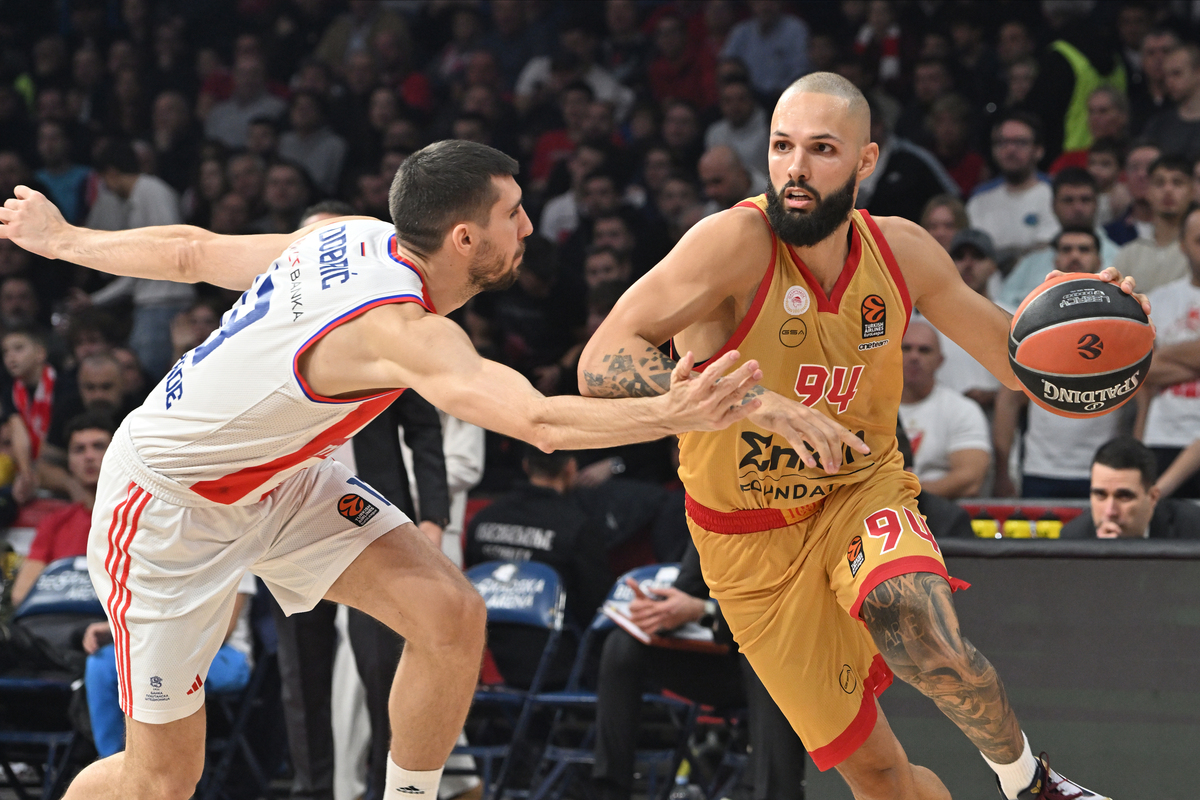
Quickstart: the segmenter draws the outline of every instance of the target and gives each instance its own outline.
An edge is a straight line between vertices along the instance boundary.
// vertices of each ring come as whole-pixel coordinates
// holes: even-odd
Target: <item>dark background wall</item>
[[[974,584],[955,597],[964,633],[999,669],[1035,753],[1046,749],[1054,766],[1086,787],[1121,800],[1192,800],[1200,794],[1200,549],[1185,542],[1171,549],[1148,542],[1036,542],[967,542],[947,544],[949,572]],[[996,800],[994,777],[977,752],[932,703],[906,685],[896,681],[880,701],[912,761],[932,768],[943,780],[956,800]],[[851,795],[834,771],[823,774],[809,768],[809,795],[824,800],[849,800]],[[980,545],[1004,551],[985,557]]]

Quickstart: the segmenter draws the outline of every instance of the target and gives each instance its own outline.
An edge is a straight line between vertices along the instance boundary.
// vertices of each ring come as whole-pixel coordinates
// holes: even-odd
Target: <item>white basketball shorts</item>
[[[206,673],[228,630],[240,578],[248,571],[262,578],[287,614],[313,609],[337,578],[371,542],[410,519],[341,464],[328,459],[289,478],[256,504],[243,506],[179,505],[156,497],[135,478],[119,442],[114,442],[101,474],[88,545],[89,571],[98,596],[105,607],[114,636],[122,712],[138,721],[161,724],[188,717],[202,706]]]

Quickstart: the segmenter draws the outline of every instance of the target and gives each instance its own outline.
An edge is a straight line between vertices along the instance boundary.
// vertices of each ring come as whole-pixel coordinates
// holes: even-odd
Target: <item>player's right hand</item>
[[[747,394],[763,377],[756,360],[750,360],[729,374],[724,374],[741,356],[735,349],[709,364],[702,373],[693,374],[694,358],[691,352],[686,353],[679,361],[672,373],[669,392],[665,395],[669,408],[667,415],[668,423],[678,432],[700,430],[707,431],[720,430],[758,410],[761,403],[757,398],[748,398]]]
[[[835,420],[799,402],[784,398],[777,394],[768,392],[763,397],[763,407],[752,415],[752,421],[761,427],[784,436],[808,468],[818,468],[817,457],[826,473],[831,475],[839,472],[842,462],[842,445],[846,446],[859,453],[866,455],[870,453],[869,447],[858,437]]]
[[[23,185],[17,185],[14,190],[15,197],[7,199],[0,211],[0,238],[8,239],[27,251],[46,258],[56,258],[53,244],[69,226],[55,205],[43,194]]]

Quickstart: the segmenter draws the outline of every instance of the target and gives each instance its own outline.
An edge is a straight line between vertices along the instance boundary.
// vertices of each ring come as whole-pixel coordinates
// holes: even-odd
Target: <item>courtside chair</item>
[[[597,697],[595,692],[581,685],[591,651],[618,625],[600,610],[583,635],[567,686],[563,691],[543,692],[536,695],[533,701],[536,707],[551,707],[555,711],[551,728],[535,777],[535,782],[529,800],[562,799],[575,780],[590,781],[590,772],[581,768],[595,764],[594,742]],[[646,797],[665,798],[672,788],[673,778],[684,756],[697,719],[698,707],[686,699],[658,693],[645,693],[642,698],[645,705],[659,711],[658,720],[672,731],[671,746],[661,748],[641,748],[636,751],[635,762],[644,766],[647,777]],[[620,577],[610,591],[607,600],[626,604],[635,596],[625,580],[630,578],[648,589],[672,585],[679,572],[678,564],[656,564],[633,569]],[[643,719],[643,726],[651,723]]]
[[[74,676],[39,675],[0,677],[0,703],[7,707],[28,709],[29,714],[8,714],[0,728],[0,768],[7,788],[20,800],[57,798],[65,789],[72,761],[84,744],[83,738],[72,726],[67,712],[74,686]],[[96,595],[88,575],[86,557],[70,557],[57,560],[46,567],[14,615],[13,623],[39,616],[39,630],[55,629],[81,633],[88,623],[105,619],[103,607]],[[16,763],[28,763],[37,771],[38,783],[23,782],[12,766]]]
[[[466,570],[466,575],[483,597],[486,605],[489,641],[502,637],[508,629],[545,632],[545,641],[528,689],[505,685],[478,687],[467,727],[468,736],[474,743],[455,747],[454,753],[472,756],[481,768],[485,800],[495,800],[506,795],[514,762],[524,751],[533,711],[532,698],[543,688],[563,633],[565,596],[560,577],[552,567],[534,561],[518,562],[490,561]],[[526,792],[514,789],[508,794],[519,795]]]

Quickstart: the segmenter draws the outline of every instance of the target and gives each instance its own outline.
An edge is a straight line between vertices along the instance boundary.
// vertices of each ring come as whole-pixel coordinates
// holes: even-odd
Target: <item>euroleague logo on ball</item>
[[[1080,356],[1088,360],[1093,360],[1099,357],[1102,353],[1104,344],[1100,337],[1093,333],[1087,333],[1078,340],[1077,347]]]

